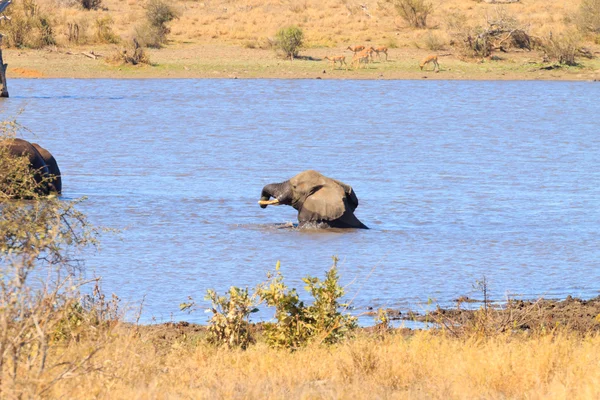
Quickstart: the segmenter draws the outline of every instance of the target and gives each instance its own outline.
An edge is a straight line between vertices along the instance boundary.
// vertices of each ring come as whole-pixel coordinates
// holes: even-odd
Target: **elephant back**
[[[56,160],[50,152],[36,143],[32,143],[43,159],[47,167],[49,172],[53,177],[52,183],[54,186],[56,192],[61,193],[62,189],[62,182],[60,170],[58,164]]]
[[[46,177],[50,176],[50,171],[43,157],[37,149],[37,148],[27,141],[19,138],[12,139],[7,139],[0,143],[1,146],[5,146],[8,150],[9,154],[14,157],[27,157],[30,167],[34,172],[34,178],[37,184],[42,183]],[[47,183],[45,181],[39,191],[44,194],[48,194],[51,189],[49,186],[54,186],[54,182]]]

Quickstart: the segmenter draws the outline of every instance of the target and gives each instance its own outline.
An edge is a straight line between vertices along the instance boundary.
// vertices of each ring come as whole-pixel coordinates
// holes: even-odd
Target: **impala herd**
[[[384,46],[374,47],[370,46],[368,47],[361,45],[357,45],[355,46],[349,46],[344,50],[349,50],[353,52],[353,55],[351,64],[354,69],[360,69],[362,65],[366,68],[368,63],[374,61],[374,54],[376,54],[378,59],[381,60],[381,53],[385,54],[385,61],[388,61],[388,48]],[[333,70],[336,66],[339,63],[340,68],[344,67],[348,71],[348,63],[346,63],[346,55],[338,55],[336,56],[325,56],[323,60],[328,60]],[[419,66],[422,71],[425,65],[431,63],[434,65],[434,71],[439,72],[438,55],[429,55],[420,62]]]

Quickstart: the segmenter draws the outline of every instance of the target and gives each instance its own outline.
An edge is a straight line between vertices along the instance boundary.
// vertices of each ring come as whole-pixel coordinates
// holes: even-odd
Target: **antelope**
[[[371,46],[367,48],[364,51],[368,53],[370,60],[373,61],[373,54],[376,50]]]
[[[422,70],[425,65],[429,63],[433,63],[434,65],[434,71],[439,72],[438,56],[436,55],[429,55],[423,59],[419,65],[421,70]]]
[[[384,46],[380,46],[376,48],[375,47],[374,51],[377,55],[379,59],[380,57],[380,53],[384,53],[386,57],[386,62],[388,58],[388,48]]]
[[[353,47],[349,46],[348,45],[347,49],[352,51],[356,56],[356,53],[363,51],[366,48],[364,47],[366,46],[358,45]]]
[[[369,56],[370,52],[366,49],[357,54],[354,55],[352,63],[354,68],[354,64],[356,63],[358,64],[358,68],[360,68],[360,64],[365,64],[365,68],[369,61]]]
[[[347,64],[345,60],[347,58],[346,57],[342,55],[340,56],[325,56],[324,58],[325,60],[329,60],[333,69],[335,69],[335,66],[338,61],[340,64],[340,68],[344,65],[345,65],[347,70]]]

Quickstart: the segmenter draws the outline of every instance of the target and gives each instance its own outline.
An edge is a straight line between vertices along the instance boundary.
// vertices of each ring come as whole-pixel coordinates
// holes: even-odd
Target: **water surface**
[[[485,276],[495,299],[511,295],[525,298],[578,296],[590,298],[599,294],[600,260],[597,229],[600,218],[600,139],[597,112],[600,84],[579,82],[360,81],[297,80],[11,80],[11,98],[0,102],[1,117],[13,117],[23,108],[17,120],[30,129],[23,137],[39,142],[56,156],[63,174],[64,198],[89,197],[84,207],[94,223],[123,230],[121,236],[104,236],[101,251],[87,258],[87,275],[102,275],[104,289],[135,305],[145,296],[143,322],[187,319],[204,323],[207,316],[200,311],[188,316],[179,312],[178,305],[190,296],[201,302],[207,287],[223,291],[230,285],[254,287],[279,260],[290,285],[302,290],[301,276],[322,276],[337,254],[343,282],[358,314],[369,307],[422,308],[429,298],[447,306],[460,295],[479,296],[472,286]],[[366,231],[322,232],[279,229],[277,224],[296,221],[296,212],[289,206],[258,208],[257,201],[264,184],[282,181],[305,169],[313,169],[352,185],[361,201],[356,216],[373,229]]]

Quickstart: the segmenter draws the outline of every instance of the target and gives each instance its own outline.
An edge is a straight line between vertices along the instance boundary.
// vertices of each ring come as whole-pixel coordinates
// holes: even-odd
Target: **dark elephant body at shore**
[[[34,178],[39,186],[41,194],[47,195],[51,193],[61,194],[62,190],[62,182],[60,170],[56,161],[51,153],[36,143],[31,143],[23,139],[15,138],[13,139],[7,139],[1,142],[0,145],[7,147],[10,155],[14,157],[27,157],[29,161],[30,167],[34,173]]]
[[[259,203],[262,209],[270,205],[277,205],[281,204],[293,206],[298,212],[298,219],[300,226],[311,224],[335,228],[356,228],[369,229],[353,214],[358,205],[358,199],[352,187],[342,182],[325,176],[314,170],[307,170],[284,182],[269,184],[263,188]]]

